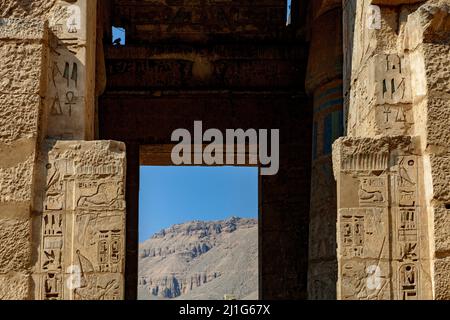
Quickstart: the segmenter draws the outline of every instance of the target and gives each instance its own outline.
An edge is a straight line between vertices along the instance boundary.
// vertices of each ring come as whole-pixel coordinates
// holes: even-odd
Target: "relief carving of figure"
[[[381,192],[377,191],[367,191],[361,187],[360,188],[358,193],[359,197],[359,198],[362,203],[376,203],[383,202],[384,200],[383,194]]]
[[[80,207],[101,207],[105,206],[123,208],[123,198],[124,192],[123,187],[123,183],[119,183],[119,185],[117,185],[102,183],[97,187],[96,191],[92,195],[86,196],[81,196],[76,204]]]

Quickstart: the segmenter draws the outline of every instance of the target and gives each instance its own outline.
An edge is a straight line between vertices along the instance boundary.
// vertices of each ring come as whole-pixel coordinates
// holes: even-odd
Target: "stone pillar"
[[[426,191],[427,215],[430,219],[429,231],[431,256],[431,274],[434,299],[445,300],[450,299],[450,214],[450,154],[449,150],[450,124],[450,70],[449,66],[450,58],[450,1],[446,0],[439,1],[428,1],[417,9],[414,13],[408,16],[405,32],[404,48],[409,51],[412,68],[413,96],[415,104],[414,109],[414,115],[416,119],[416,127],[415,134],[421,137],[421,149],[425,165],[423,174],[426,185]]]
[[[48,89],[46,97],[46,126],[46,137],[70,140],[90,140],[94,138],[95,103],[96,57],[95,53],[96,43],[96,5],[97,1],[80,0],[74,1],[65,1],[61,0],[56,2],[49,14],[50,34],[49,48],[50,52],[48,74]]]
[[[310,51],[306,84],[307,90],[313,98],[313,144],[312,175],[310,211],[308,285],[308,299],[336,299],[336,284],[337,266],[335,246],[336,240],[335,217],[336,203],[335,182],[333,177],[331,155],[332,143],[343,134],[343,123],[342,108],[343,104],[342,93],[342,31],[340,1],[314,1],[312,11],[313,20],[312,25]]]
[[[338,184],[338,216],[337,220],[338,266],[338,299],[359,299],[363,300],[402,299],[431,299],[431,287],[428,233],[428,222],[426,216],[426,203],[424,197],[424,179],[420,174],[424,166],[416,140],[409,136],[390,136],[379,138],[356,138],[350,137],[342,138],[334,144],[334,162],[336,177]]]
[[[125,144],[111,141],[90,141],[94,136],[95,88],[96,0],[39,0],[33,1],[7,0],[0,9],[0,51],[2,58],[0,75],[0,299],[124,299],[125,239]]]
[[[446,211],[448,182],[447,159],[448,124],[446,95],[450,92],[450,77],[446,66],[450,59],[448,48],[450,38],[447,0],[425,1],[343,0],[344,25],[349,26],[344,33],[344,83],[346,102],[347,137],[337,141],[333,148],[333,163],[338,195],[337,249],[339,270],[337,291],[339,299],[443,299],[449,297],[447,245],[448,233]]]
[[[39,159],[41,187],[35,197],[41,197],[43,205],[33,224],[34,248],[37,254],[33,261],[34,299],[51,300],[107,300],[124,298],[125,249],[125,144],[109,141],[85,141],[94,139],[95,110],[96,56],[96,1],[88,0],[56,1],[48,15],[50,29],[48,66],[43,128],[46,140],[43,142]]]
[[[30,295],[30,280],[32,248],[31,243],[31,218],[34,208],[33,191],[34,176],[37,170],[36,159],[39,152],[38,140],[40,135],[39,128],[42,110],[41,96],[45,94],[45,83],[47,50],[46,46],[47,30],[44,22],[39,19],[33,18],[28,19],[15,15],[7,18],[0,18],[0,54],[1,58],[0,77],[0,299],[28,299]]]
[[[48,158],[46,162],[46,182],[44,208],[43,213],[35,217],[34,225],[35,235],[34,243],[37,253],[33,274],[34,286],[34,299],[51,300],[112,300],[123,299],[124,294],[125,248],[125,144],[109,141],[84,142],[80,141],[58,141],[48,145]]]

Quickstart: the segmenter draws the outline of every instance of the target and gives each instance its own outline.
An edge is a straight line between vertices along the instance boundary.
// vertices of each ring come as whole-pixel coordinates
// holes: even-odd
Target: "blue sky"
[[[117,27],[112,27],[113,38],[112,41],[113,41],[119,38],[121,39],[121,42],[119,42],[123,45],[125,44],[126,38],[125,29]]]
[[[139,242],[144,241],[156,232],[175,224],[195,220],[219,220],[234,216],[254,218],[258,217],[258,169],[254,167],[198,167],[168,166],[164,167],[148,166],[141,166],[140,171],[139,225]]]

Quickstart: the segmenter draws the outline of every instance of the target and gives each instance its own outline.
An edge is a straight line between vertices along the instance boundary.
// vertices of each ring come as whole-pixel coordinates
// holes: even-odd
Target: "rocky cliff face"
[[[195,221],[172,226],[157,233],[146,241],[140,244],[139,255],[139,299],[145,300],[152,299],[223,299],[225,294],[233,295],[238,299],[256,299],[258,287],[258,229],[256,220],[232,217],[226,220],[213,222]]]

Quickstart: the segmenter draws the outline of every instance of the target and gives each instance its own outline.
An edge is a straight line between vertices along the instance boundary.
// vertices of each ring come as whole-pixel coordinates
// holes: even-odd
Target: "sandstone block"
[[[438,256],[442,253],[450,252],[450,239],[449,235],[450,231],[450,217],[449,210],[444,205],[434,206],[434,227],[435,225],[434,233],[434,237],[435,251]]]
[[[25,300],[29,298],[29,288],[30,276],[22,273],[10,273],[6,274],[0,274],[0,300]]]
[[[42,39],[46,37],[46,27],[44,21],[40,19],[8,18],[0,18],[0,39],[5,39],[36,40],[40,41]]]
[[[435,300],[450,300],[450,276],[449,278],[450,271],[450,256],[445,258],[435,260],[434,265],[434,277],[435,281],[438,285],[435,286]]]
[[[35,0],[31,1],[15,0],[2,0],[0,8],[0,16],[4,17],[23,18],[40,18],[44,17],[55,4],[56,0]]]
[[[30,221],[26,219],[3,218],[0,212],[0,275],[14,271],[25,271],[29,267],[31,256],[31,228]]]
[[[123,143],[111,141],[57,141],[53,143],[49,141],[48,161],[45,165],[46,169],[46,185],[44,207],[40,225],[35,230],[38,234],[38,256],[33,277],[36,289],[35,299],[77,299],[123,299],[123,282],[125,247],[125,192],[124,188],[125,178],[125,147]],[[75,283],[68,287],[67,283]]]
[[[29,95],[27,94],[10,94],[0,93],[0,104],[3,108],[0,108],[0,142],[9,144],[18,139],[25,138],[36,137],[38,133],[38,124],[39,114],[41,107],[41,98],[36,94]]]
[[[450,116],[450,95],[446,96],[442,94],[440,95],[434,94],[429,96],[427,101],[428,111],[427,109],[428,116],[426,129],[428,137],[428,144],[445,150],[450,144],[450,142],[448,138],[450,134],[450,128],[449,124]]]
[[[14,42],[2,42],[0,46],[0,55],[2,58],[2,67],[0,70],[0,92],[4,93],[19,94],[39,94],[41,91],[41,81],[43,64],[43,60],[45,53],[43,46],[40,44]]]
[[[15,202],[30,201],[32,196],[32,187],[34,156],[34,152],[23,162],[7,168],[0,168],[0,202]]]

